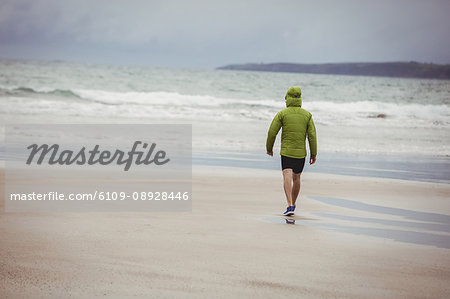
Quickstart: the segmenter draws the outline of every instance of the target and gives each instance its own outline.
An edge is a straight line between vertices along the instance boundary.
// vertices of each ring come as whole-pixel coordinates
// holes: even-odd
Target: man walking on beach
[[[290,87],[287,92],[285,97],[286,103],[286,108],[277,113],[270,126],[268,133],[266,145],[267,154],[273,157],[273,147],[276,136],[282,126],[281,145],[281,161],[284,183],[284,189],[288,204],[287,210],[282,214],[288,216],[294,215],[296,206],[296,202],[300,189],[300,176],[303,170],[306,156],[307,156],[305,140],[308,138],[311,155],[309,162],[311,165],[315,163],[317,152],[317,145],[316,130],[311,113],[302,108],[301,91],[300,87]]]

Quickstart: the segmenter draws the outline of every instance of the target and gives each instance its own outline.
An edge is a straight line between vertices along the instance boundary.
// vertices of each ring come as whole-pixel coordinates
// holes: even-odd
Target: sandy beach
[[[303,173],[301,197],[296,216],[287,218],[280,215],[286,205],[282,191],[280,171],[217,167],[195,166],[193,174],[193,212],[174,213],[2,213],[0,217],[1,248],[0,253],[0,298],[88,298],[97,297],[126,298],[130,297],[225,298],[318,298],[448,298],[450,294],[450,201],[450,185],[444,184],[311,173]],[[4,211],[4,187],[2,183],[1,207]],[[4,182],[4,171],[0,176]]]

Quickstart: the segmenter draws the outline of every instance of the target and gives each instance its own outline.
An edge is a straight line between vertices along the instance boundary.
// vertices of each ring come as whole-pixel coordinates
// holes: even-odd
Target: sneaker
[[[293,209],[293,207],[289,206],[285,212],[284,211],[283,215],[288,216],[290,216],[294,214]]]
[[[293,205],[291,210],[293,214],[294,214],[296,206],[295,204],[294,207]]]

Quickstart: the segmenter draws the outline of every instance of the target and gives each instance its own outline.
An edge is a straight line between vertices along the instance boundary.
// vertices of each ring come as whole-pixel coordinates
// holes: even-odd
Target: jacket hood
[[[302,103],[301,95],[301,91],[300,87],[297,87],[293,86],[295,87],[290,87],[287,92],[285,97],[286,103],[286,107],[290,107],[293,106],[297,107],[301,107]]]

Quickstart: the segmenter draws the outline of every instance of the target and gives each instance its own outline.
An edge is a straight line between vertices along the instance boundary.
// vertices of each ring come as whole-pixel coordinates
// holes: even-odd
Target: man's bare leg
[[[284,189],[286,197],[288,204],[288,206],[293,206],[292,201],[292,193],[293,189],[292,187],[293,173],[292,169],[284,169],[283,171]]]
[[[300,184],[301,173],[295,174],[297,173],[293,173],[293,179],[292,194],[291,199],[292,197],[292,205],[296,205],[296,201],[300,191],[301,182]]]

